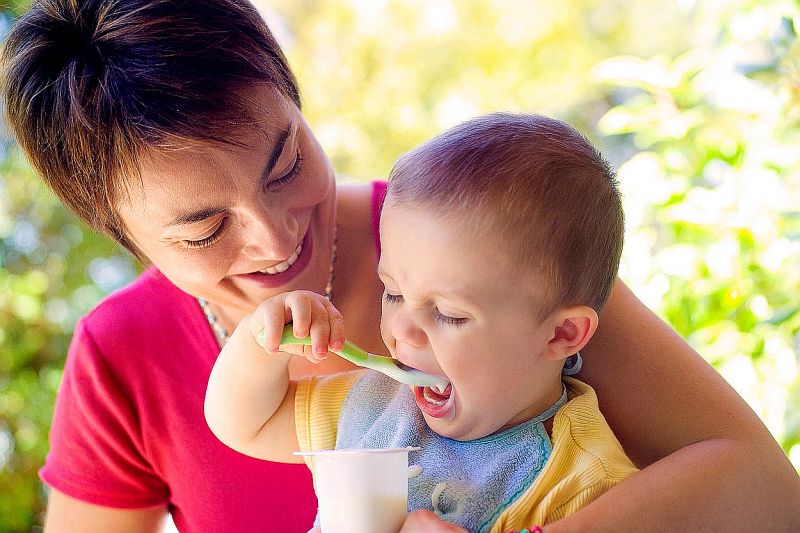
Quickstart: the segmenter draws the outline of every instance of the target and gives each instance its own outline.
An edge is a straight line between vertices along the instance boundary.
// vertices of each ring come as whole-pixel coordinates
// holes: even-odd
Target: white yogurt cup
[[[314,466],[314,483],[319,505],[320,524],[322,533],[396,533],[401,528],[407,514],[408,496],[408,453],[419,448],[408,448],[327,450],[310,452],[295,452],[296,455],[312,457]]]

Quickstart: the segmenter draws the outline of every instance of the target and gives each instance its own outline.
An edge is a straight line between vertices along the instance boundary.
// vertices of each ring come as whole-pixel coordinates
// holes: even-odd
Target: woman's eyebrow
[[[179,215],[165,226],[169,227],[200,222],[219,214],[225,211],[225,209],[220,207],[213,207]]]
[[[262,179],[268,178],[278,161],[292,130],[292,124],[290,123],[278,133],[276,140],[266,165],[262,171]],[[165,225],[169,227],[200,222],[223,212],[225,209],[221,207],[213,207],[179,215]]]
[[[291,123],[278,133],[275,144],[265,167],[262,172],[262,178],[266,179],[270,176],[279,158],[283,151],[292,129],[292,125]]]

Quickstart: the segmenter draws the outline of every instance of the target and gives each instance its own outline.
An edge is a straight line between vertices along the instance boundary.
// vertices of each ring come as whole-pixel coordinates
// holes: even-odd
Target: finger
[[[329,300],[325,299],[322,302],[327,311],[330,331],[329,338],[329,347],[333,350],[337,350],[343,347],[346,337],[344,322],[344,318],[337,308]]]
[[[314,355],[321,360],[327,358],[331,330],[331,326],[329,316],[329,311],[323,302],[328,302],[325,298],[321,296],[319,298],[315,298],[312,303],[312,313],[313,317],[311,327],[311,332],[313,351]]]
[[[309,295],[306,291],[294,291],[287,296],[285,308],[287,312],[291,317],[293,333],[298,339],[306,338],[309,334],[312,318],[312,301]]]
[[[251,327],[257,340],[259,335],[263,330],[263,345],[266,351],[273,353],[278,352],[283,328],[285,321],[284,303],[285,295],[279,295],[265,301],[256,309],[251,319]]]

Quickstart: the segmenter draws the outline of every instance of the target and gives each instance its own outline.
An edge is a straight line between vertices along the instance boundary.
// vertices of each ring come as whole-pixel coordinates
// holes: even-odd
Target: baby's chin
[[[463,442],[477,440],[489,436],[505,429],[505,427],[493,428],[481,427],[469,424],[460,424],[457,416],[448,422],[441,419],[435,419],[425,416],[426,422],[431,429],[433,431],[441,436],[454,440]]]
[[[502,424],[497,426],[486,424],[487,417],[476,417],[464,412],[463,406],[454,387],[450,383],[444,391],[440,391],[426,387],[411,387],[414,394],[416,403],[429,427],[439,435],[458,441],[471,441],[491,435],[505,428]]]

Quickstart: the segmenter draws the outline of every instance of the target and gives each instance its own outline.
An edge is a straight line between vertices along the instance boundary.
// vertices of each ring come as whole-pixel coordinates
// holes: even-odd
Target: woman
[[[303,531],[316,509],[309,477],[301,466],[264,463],[237,454],[217,442],[202,420],[203,391],[215,356],[239,319],[266,297],[280,291],[304,288],[327,294],[347,318],[349,337],[370,350],[383,351],[378,329],[381,287],[374,273],[377,262],[376,224],[383,186],[336,187],[331,166],[302,117],[297,85],[278,46],[253,7],[243,0],[43,0],[17,23],[6,43],[4,96],[9,123],[35,167],[66,205],[94,227],[109,234],[151,266],[133,284],[105,299],[78,324],[65,369],[51,433],[51,452],[40,476],[51,487],[47,531],[153,531],[169,509],[180,529],[187,531]],[[580,512],[546,529],[640,530],[678,526],[684,528],[789,529],[797,525],[798,477],[762,424],[722,379],[618,282],[588,353],[582,377],[597,389],[604,413],[632,459],[645,469]],[[334,358],[312,368],[298,362],[291,373],[330,372],[344,367]],[[410,517],[406,529],[425,529],[434,518],[424,513]]]

